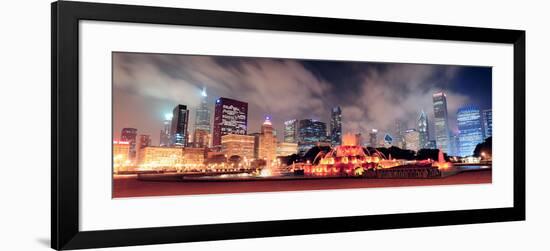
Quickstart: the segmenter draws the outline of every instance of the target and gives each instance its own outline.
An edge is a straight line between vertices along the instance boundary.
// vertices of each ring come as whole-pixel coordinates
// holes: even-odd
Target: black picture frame
[[[281,15],[261,14],[112,4],[60,1],[51,4],[51,66],[51,113],[51,247],[55,249],[77,249],[216,240],[293,235],[403,228],[525,220],[525,31],[513,30],[372,21]],[[514,158],[513,207],[431,212],[289,220],[201,225],[91,231],[79,231],[79,224],[79,25],[81,20],[177,25],[317,33],[464,41],[496,43],[513,45],[514,119]]]

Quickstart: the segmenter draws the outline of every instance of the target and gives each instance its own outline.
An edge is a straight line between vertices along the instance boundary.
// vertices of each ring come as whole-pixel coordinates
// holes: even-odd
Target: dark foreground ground
[[[194,182],[172,181],[143,181],[139,180],[134,176],[129,176],[115,177],[113,181],[113,198],[130,197],[153,196],[186,195],[230,193],[288,191],[362,188],[388,187],[411,186],[424,186],[443,185],[492,183],[492,173],[490,169],[486,170],[470,171],[461,173],[443,178],[425,179],[367,179],[345,178],[320,179],[302,180],[279,180],[241,181]]]

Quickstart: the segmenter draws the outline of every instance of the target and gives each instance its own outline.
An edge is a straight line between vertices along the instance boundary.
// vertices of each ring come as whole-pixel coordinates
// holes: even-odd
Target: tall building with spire
[[[207,95],[205,86],[201,93],[201,98],[202,96],[201,102],[199,106],[196,111],[193,138],[193,142],[196,147],[205,147],[209,146],[209,142],[211,137],[211,111],[208,105]]]
[[[419,145],[420,149],[424,148],[428,148],[427,147],[429,143],[429,135],[428,118],[427,114],[422,109],[421,112],[418,118],[417,123],[417,130],[419,134]]]
[[[436,147],[447,153],[451,152],[450,151],[450,139],[449,130],[448,115],[446,94],[443,92],[437,92],[433,94],[434,123],[435,129],[435,133]]]
[[[163,128],[160,133],[160,141],[159,145],[162,146],[170,146],[171,144],[170,134],[171,128],[171,123],[173,115],[174,114],[165,114],[165,119],[163,122]]]
[[[342,113],[341,109],[338,105],[337,107],[333,107],[331,111],[330,130],[330,136],[331,144],[332,146],[336,146],[341,144],[342,136]]]

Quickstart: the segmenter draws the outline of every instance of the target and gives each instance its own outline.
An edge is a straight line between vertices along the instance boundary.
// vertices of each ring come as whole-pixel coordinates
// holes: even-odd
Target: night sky
[[[413,128],[419,113],[422,109],[429,115],[431,135],[433,139],[433,117],[432,94],[436,91],[445,91],[447,96],[450,127],[456,132],[456,110],[463,105],[476,105],[483,109],[491,108],[492,72],[490,67],[362,62],[260,58],[128,53],[113,53],[113,99],[114,137],[119,139],[121,129],[125,127],[138,128],[138,134],[150,134],[154,145],[158,144],[164,114],[172,112],[173,107],[180,103],[190,108],[190,122],[189,131],[192,132],[196,108],[200,103],[202,87],[206,87],[213,114],[214,101],[221,96],[248,102],[249,108],[248,133],[258,132],[265,116],[271,116],[279,138],[283,136],[283,122],[292,119],[317,119],[329,124],[330,107],[341,106],[343,113],[343,132],[366,134],[369,130],[375,128],[383,133],[394,131],[396,120],[404,121],[408,127]]]

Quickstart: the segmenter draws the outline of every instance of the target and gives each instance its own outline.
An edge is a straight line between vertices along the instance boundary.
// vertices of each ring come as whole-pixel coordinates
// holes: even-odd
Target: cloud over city
[[[471,67],[411,64],[392,64],[349,62],[326,62],[314,60],[305,60],[178,55],[133,53],[113,53],[113,93],[115,137],[122,127],[133,127],[138,128],[139,133],[150,134],[155,142],[162,125],[162,116],[178,104],[186,104],[191,111],[191,126],[194,120],[194,111],[200,102],[200,92],[205,86],[213,109],[215,99],[219,97],[227,97],[247,102],[249,107],[249,133],[258,131],[265,115],[273,117],[275,129],[281,134],[284,120],[311,118],[328,123],[331,106],[342,106],[344,132],[364,133],[373,128],[390,132],[394,127],[397,120],[403,121],[410,127],[414,126],[415,120],[422,109],[433,119],[432,94],[437,91],[445,91],[447,95],[450,120],[454,119],[454,115],[459,106],[472,103],[483,106],[490,102],[490,82],[479,83],[462,77]],[[489,85],[486,95],[469,95],[466,89],[459,87],[461,80],[467,85],[482,84]],[[481,100],[488,95],[489,101]]]

